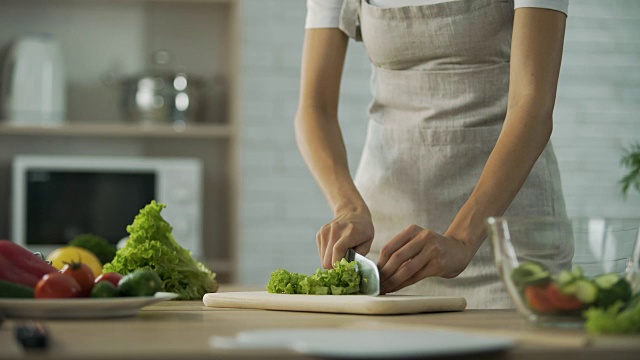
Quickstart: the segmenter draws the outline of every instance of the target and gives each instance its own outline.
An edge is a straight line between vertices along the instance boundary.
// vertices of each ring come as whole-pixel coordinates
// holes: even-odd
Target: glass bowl
[[[583,314],[590,306],[607,307],[621,298],[628,298],[640,290],[640,219],[576,218],[572,219],[533,217],[493,217],[488,219],[488,236],[492,243],[498,271],[518,311],[536,324],[563,327],[581,327],[584,321]]]

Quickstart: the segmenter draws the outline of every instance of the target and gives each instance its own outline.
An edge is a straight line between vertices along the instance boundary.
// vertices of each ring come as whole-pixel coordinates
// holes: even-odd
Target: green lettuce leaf
[[[640,333],[640,301],[635,300],[629,303],[626,309],[623,310],[623,302],[619,301],[613,305],[606,308],[602,308],[592,307],[585,312],[586,321],[585,326],[588,332],[594,334],[623,334]]]
[[[361,276],[357,270],[357,266],[355,261],[349,262],[343,259],[332,269],[326,270],[318,269],[315,274],[311,276],[290,272],[283,269],[279,269],[273,272],[267,286],[268,293],[287,294],[337,295],[345,295],[356,294],[360,291]]]
[[[125,275],[139,269],[151,269],[159,275],[163,282],[163,291],[178,293],[178,299],[189,300],[197,300],[202,298],[204,294],[217,291],[218,287],[215,274],[203,264],[195,260],[189,251],[180,246],[172,234],[172,226],[159,214],[166,205],[151,201],[135,218],[133,224],[127,227],[127,231],[130,235],[125,247],[118,250],[112,262],[104,265],[103,272],[115,272]]]

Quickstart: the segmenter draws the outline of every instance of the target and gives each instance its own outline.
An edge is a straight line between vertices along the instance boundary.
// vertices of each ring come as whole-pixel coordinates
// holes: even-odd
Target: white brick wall
[[[243,80],[242,162],[240,254],[240,282],[247,284],[266,284],[271,271],[281,267],[294,271],[311,273],[320,265],[315,244],[315,234],[321,225],[330,220],[331,213],[320,191],[310,175],[295,145],[293,119],[298,99],[299,74],[306,0],[244,0]],[[560,164],[569,215],[598,216],[640,216],[640,196],[634,194],[626,201],[622,200],[617,182],[625,172],[619,165],[622,148],[633,141],[640,140],[640,0],[571,0],[565,50],[556,107],[553,139]],[[357,165],[366,130],[366,110],[370,95],[368,87],[369,66],[362,45],[350,42],[341,95],[340,116],[352,171]]]
[[[621,198],[618,182],[625,172],[618,163],[625,147],[635,141],[640,141],[640,0],[571,0],[563,61],[555,111],[555,125],[553,139],[560,165],[568,213],[574,216],[640,216],[640,196],[634,193],[625,201]]]

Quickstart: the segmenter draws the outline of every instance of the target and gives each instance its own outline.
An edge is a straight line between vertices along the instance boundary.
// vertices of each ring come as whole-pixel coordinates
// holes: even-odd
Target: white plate
[[[93,298],[57,299],[0,299],[0,313],[8,317],[24,318],[55,319],[104,318],[133,316],[137,314],[142,307],[155,303],[176,298],[179,294],[164,292],[157,292],[154,296],[142,297]]]
[[[463,332],[438,330],[395,330],[329,329],[268,329],[242,332],[233,337],[212,337],[210,341],[211,346],[218,349],[287,349],[308,355],[332,358],[362,358],[417,357],[457,355],[505,350],[515,345],[512,340],[500,337],[474,335]]]

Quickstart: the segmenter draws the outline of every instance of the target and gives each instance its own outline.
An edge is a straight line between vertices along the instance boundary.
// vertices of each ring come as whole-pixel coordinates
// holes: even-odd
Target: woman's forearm
[[[308,29],[305,34],[302,67],[300,102],[295,119],[296,139],[300,150],[309,168],[326,197],[334,214],[368,211],[354,184],[349,171],[346,151],[338,120],[338,107],[341,77],[347,48],[347,36],[338,29]]]
[[[508,108],[502,132],[486,164],[480,179],[471,196],[459,212],[445,235],[461,240],[478,248],[485,236],[485,222],[487,217],[502,215],[520,190],[536,161],[549,141],[553,124],[552,117],[561,62],[566,18],[564,14],[553,10],[532,8],[521,8],[516,10],[513,28]]]
[[[485,236],[486,219],[491,216],[501,216],[509,206],[523,185],[532,168],[544,149],[548,142],[552,131],[552,114],[547,111],[542,111],[530,100],[509,111],[503,130],[499,139],[485,166],[484,170],[477,185],[472,194],[455,218],[445,235],[465,241],[477,249],[480,245]]]
[[[308,109],[302,108],[298,111],[295,121],[296,137],[299,148],[309,168],[325,195],[334,214],[345,212],[355,212],[368,211],[364,202],[356,188],[349,171],[346,150],[337,118]]]

